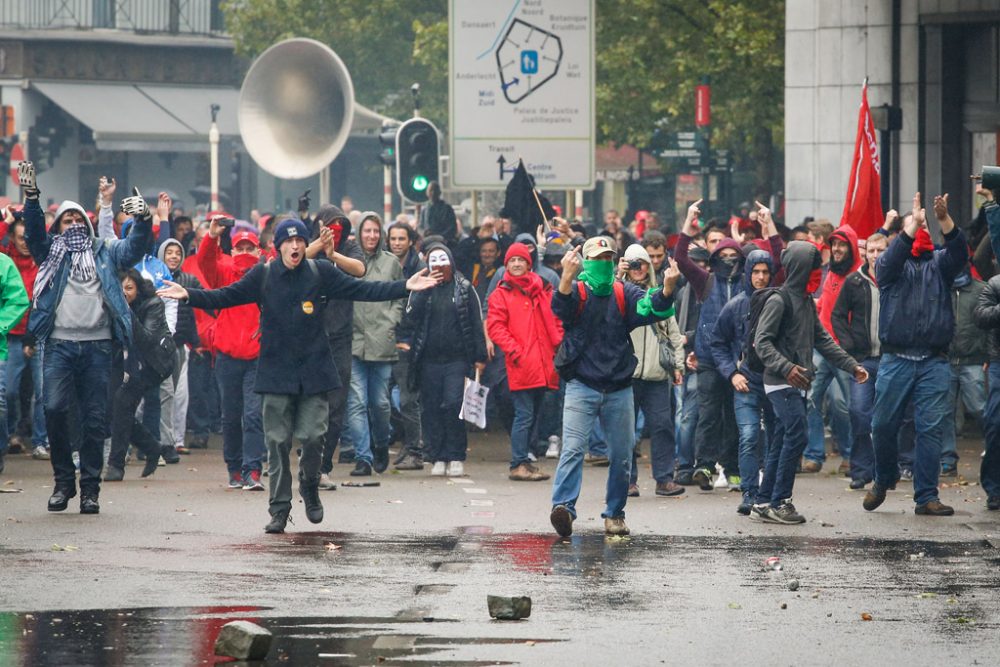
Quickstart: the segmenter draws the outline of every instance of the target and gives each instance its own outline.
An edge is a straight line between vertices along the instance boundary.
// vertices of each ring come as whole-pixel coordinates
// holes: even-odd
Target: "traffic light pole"
[[[220,135],[217,125],[216,119],[220,106],[219,105],[211,104],[211,124],[209,132],[210,154],[210,205],[209,210],[214,211],[219,210],[219,175],[218,154]]]
[[[383,223],[388,224],[392,218],[392,168],[387,165],[383,167]]]

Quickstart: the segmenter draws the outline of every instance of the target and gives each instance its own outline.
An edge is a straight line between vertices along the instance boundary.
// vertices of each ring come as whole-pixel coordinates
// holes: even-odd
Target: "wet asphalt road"
[[[646,460],[639,480],[643,494],[626,508],[632,538],[605,539],[600,518],[606,469],[587,468],[574,537],[560,540],[548,525],[550,483],[516,483],[506,480],[506,442],[495,436],[474,436],[464,480],[431,479],[428,472],[378,475],[381,486],[323,492],[327,519],[317,527],[308,523],[298,503],[288,534],[265,536],[266,494],[227,490],[220,450],[200,451],[142,481],[133,463],[123,482],[103,486],[100,516],[80,516],[75,499],[66,513],[50,514],[44,509],[51,482],[49,463],[11,454],[0,486],[23,491],[0,496],[0,665],[213,665],[212,645],[221,624],[236,619],[254,620],[276,633],[267,664],[315,665],[424,664],[476,665],[689,664],[847,665],[860,663],[925,665],[1000,665],[1000,513],[988,513],[978,484],[978,442],[964,441],[961,485],[952,480],[940,495],[958,511],[952,518],[916,517],[903,484],[876,513],[865,513],[844,479],[825,473],[798,477],[794,501],[809,523],[794,527],[754,524],[736,514],[737,494],[689,490],[680,498],[655,498]],[[531,595],[531,618],[520,622],[491,621],[486,610],[486,594]],[[769,556],[780,556],[780,572],[763,565]],[[348,465],[337,465],[334,478],[347,481]]]

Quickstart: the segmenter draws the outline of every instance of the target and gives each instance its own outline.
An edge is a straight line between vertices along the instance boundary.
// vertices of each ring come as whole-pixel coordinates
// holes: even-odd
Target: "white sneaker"
[[[528,456],[529,461],[533,462],[537,462],[537,457],[534,453],[530,452],[529,451]]]
[[[431,473],[432,476],[445,476],[446,472],[446,463],[442,461],[439,461],[434,463]]]
[[[559,458],[560,450],[560,437],[553,435],[548,438],[548,448],[545,454],[545,458],[550,459],[555,459]]]
[[[324,490],[334,490],[337,488],[337,484],[333,482],[330,478],[328,474],[322,472],[320,479],[318,488]]]
[[[447,476],[452,477],[459,477],[464,476],[464,466],[463,462],[459,461],[453,461],[448,463],[447,470]]]
[[[32,454],[32,458],[38,460],[50,460],[50,455],[47,449],[43,446],[38,446],[33,449]]]

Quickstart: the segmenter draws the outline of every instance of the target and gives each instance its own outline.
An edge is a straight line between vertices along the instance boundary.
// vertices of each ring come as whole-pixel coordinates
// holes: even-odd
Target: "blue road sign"
[[[534,50],[523,50],[520,57],[521,63],[521,70],[522,74],[538,74],[538,53]]]

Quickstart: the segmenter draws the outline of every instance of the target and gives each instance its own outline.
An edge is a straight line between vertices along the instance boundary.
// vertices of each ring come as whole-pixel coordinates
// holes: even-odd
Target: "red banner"
[[[711,87],[706,84],[701,84],[696,87],[696,106],[695,124],[698,128],[710,126],[711,121]]]
[[[850,225],[857,232],[859,239],[865,239],[877,230],[884,222],[881,201],[880,168],[879,155],[875,132],[867,96],[867,81],[863,86],[855,148],[844,209],[840,225]]]

